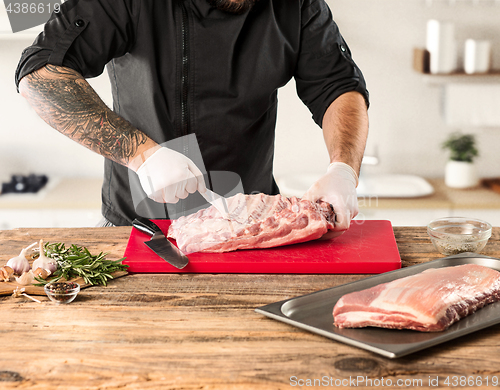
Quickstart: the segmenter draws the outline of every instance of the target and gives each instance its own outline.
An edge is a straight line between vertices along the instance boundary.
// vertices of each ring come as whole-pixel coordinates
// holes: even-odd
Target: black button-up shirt
[[[36,41],[23,52],[16,74],[16,84],[25,75],[47,64],[70,67],[86,77],[97,77],[107,65],[113,96],[113,110],[160,144],[190,134],[195,134],[207,172],[231,171],[239,176],[245,193],[258,192],[273,194],[279,192],[272,174],[277,103],[277,90],[295,77],[298,95],[311,111],[314,120],[320,127],[324,113],[334,99],[347,91],[359,91],[369,102],[363,75],[351,58],[351,54],[324,0],[260,0],[251,11],[242,15],[226,14],[211,7],[206,0],[69,0],[62,4],[61,12],[53,15]],[[163,207],[150,200],[137,201],[131,188],[139,186],[135,174],[119,164],[106,160],[102,195],[104,216],[116,225],[128,225],[137,214],[152,218],[166,217]]]

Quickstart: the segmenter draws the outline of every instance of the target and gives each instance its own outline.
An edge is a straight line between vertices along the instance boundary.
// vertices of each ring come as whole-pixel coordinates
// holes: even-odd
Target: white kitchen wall
[[[441,88],[425,84],[421,76],[412,70],[412,48],[425,46],[425,32],[427,19],[453,20],[456,24],[457,38],[462,41],[468,38],[487,38],[495,41],[493,65],[500,69],[500,3],[493,0],[433,0],[327,0],[353,53],[354,59],[363,70],[371,96],[369,141],[366,154],[378,153],[380,161],[378,166],[366,168],[379,173],[409,173],[429,177],[442,177],[446,157],[439,145],[449,132],[462,129],[448,127],[441,115]],[[74,176],[97,177],[102,174],[102,158],[67,139],[42,122],[15,89],[14,73],[21,51],[31,43],[29,39],[10,40],[0,37],[0,177],[16,172],[35,172],[58,176]],[[292,81],[280,91],[276,147],[275,170],[277,176],[292,172],[323,172],[329,162],[320,129],[313,122],[309,112],[296,97],[294,85]],[[500,176],[500,158],[497,150],[500,143],[500,129],[480,129],[466,129],[476,133],[481,154],[478,164],[481,176]],[[107,104],[111,106],[107,76],[103,75],[96,79],[90,80]]]
[[[500,143],[500,129],[464,129],[447,127],[441,113],[441,87],[429,85],[423,82],[422,76],[411,69],[413,47],[425,47],[426,25],[428,18],[454,22],[460,50],[466,38],[489,39],[494,40],[493,55],[493,68],[500,69],[500,2],[491,0],[327,0],[338,24],[353,53],[354,60],[361,67],[366,79],[371,98],[370,117],[370,132],[366,154],[378,152],[379,166],[363,168],[365,172],[418,174],[427,177],[442,177],[447,156],[440,148],[440,144],[451,131],[462,130],[476,134],[481,155],[477,162],[480,176],[500,176],[500,155],[497,150]],[[293,95],[294,86],[292,82],[284,88],[281,94],[281,105],[279,117],[275,170],[278,177],[291,171],[302,172],[323,172],[327,164],[321,132],[311,121],[309,113]]]
[[[103,158],[70,140],[53,129],[42,121],[21,95],[17,94],[14,78],[16,66],[22,51],[25,47],[31,44],[32,39],[27,38],[11,40],[0,35],[0,168],[0,181],[9,178],[11,174],[43,173],[53,177],[101,177],[103,170]],[[111,107],[111,96],[107,79],[105,75],[89,81],[96,89],[107,104]]]

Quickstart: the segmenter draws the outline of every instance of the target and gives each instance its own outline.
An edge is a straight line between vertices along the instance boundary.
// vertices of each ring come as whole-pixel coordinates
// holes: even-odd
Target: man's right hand
[[[144,161],[136,171],[139,177],[141,185],[149,198],[157,202],[164,203],[177,203],[179,199],[184,199],[191,193],[198,191],[205,192],[206,188],[203,175],[194,162],[184,155],[166,147],[160,147]]]

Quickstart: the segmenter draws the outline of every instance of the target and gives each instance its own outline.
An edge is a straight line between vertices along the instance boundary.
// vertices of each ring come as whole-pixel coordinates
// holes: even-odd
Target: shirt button
[[[85,23],[82,19],[79,19],[75,21],[74,24],[77,27],[82,27],[86,24]]]
[[[342,52],[346,52],[346,47],[344,45],[340,45],[340,49]]]

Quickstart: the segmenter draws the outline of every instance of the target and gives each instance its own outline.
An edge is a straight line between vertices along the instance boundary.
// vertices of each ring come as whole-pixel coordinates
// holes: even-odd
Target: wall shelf
[[[468,83],[500,83],[500,70],[495,70],[488,73],[482,74],[467,74],[463,72],[460,72],[448,74],[422,74],[424,82],[431,85],[461,84]]]

